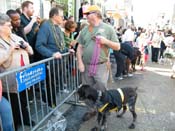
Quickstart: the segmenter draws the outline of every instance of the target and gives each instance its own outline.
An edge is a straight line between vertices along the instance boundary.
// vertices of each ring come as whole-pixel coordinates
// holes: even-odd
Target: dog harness
[[[118,111],[121,109],[122,104],[124,101],[124,96],[123,91],[119,88],[118,87],[117,92],[111,91],[110,95],[109,93],[110,98],[113,94],[113,97],[115,92],[115,96],[121,95],[119,96],[120,98],[120,100],[116,100],[119,98],[114,98],[115,100],[120,101],[121,101],[121,104],[120,105],[116,104],[117,106],[116,107],[109,110],[109,112]],[[108,107],[110,103],[109,102],[105,104],[97,110],[99,111],[97,112],[101,112],[101,113]]]

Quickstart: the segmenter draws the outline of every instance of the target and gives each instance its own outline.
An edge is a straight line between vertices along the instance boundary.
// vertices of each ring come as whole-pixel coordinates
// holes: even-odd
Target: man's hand
[[[12,44],[10,47],[10,50],[13,51],[16,49],[20,49],[20,46],[16,44]]]
[[[84,72],[85,71],[85,67],[83,63],[81,62],[78,63],[78,68],[80,72]]]
[[[37,22],[37,17],[35,16],[33,16],[31,22],[33,23]]]
[[[78,41],[74,40],[70,43],[70,46],[75,46],[77,42]]]
[[[97,39],[99,39],[100,44],[105,45],[107,45],[109,42],[109,40],[102,36],[96,36]]]
[[[57,52],[53,54],[53,57],[57,59],[61,59],[62,58],[62,54],[59,52]]]
[[[102,36],[96,36],[97,39],[99,39],[99,43],[102,45],[104,45],[108,46],[108,47],[113,49],[114,50],[120,50],[120,43],[118,42],[114,42],[110,40],[109,40]]]
[[[69,49],[69,51],[71,54],[75,53],[74,49]]]

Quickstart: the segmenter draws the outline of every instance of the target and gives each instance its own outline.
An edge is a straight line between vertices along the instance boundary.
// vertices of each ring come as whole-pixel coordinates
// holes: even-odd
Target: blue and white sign
[[[17,73],[16,76],[16,78],[18,86],[18,92],[20,92],[33,85],[45,79],[46,77],[46,73],[45,64],[41,64],[36,66],[35,66],[31,68],[25,70]]]

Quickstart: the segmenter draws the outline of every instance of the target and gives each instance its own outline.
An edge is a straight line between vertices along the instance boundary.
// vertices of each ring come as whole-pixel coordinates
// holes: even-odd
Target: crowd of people
[[[169,30],[149,30],[141,28],[136,29],[132,24],[125,29],[121,27],[114,29],[110,23],[110,21],[106,22],[103,21],[102,13],[99,7],[95,5],[90,5],[84,2],[79,10],[79,20],[86,18],[88,23],[82,23],[80,29],[79,26],[74,20],[74,16],[65,17],[61,8],[53,7],[50,11],[48,20],[45,19],[41,20],[38,16],[34,16],[34,12],[33,3],[30,1],[24,1],[21,6],[21,11],[9,9],[5,14],[0,12],[0,73],[32,63],[47,58],[53,57],[57,60],[62,58],[62,54],[68,52],[73,53],[77,52],[78,67],[82,77],[82,84],[89,84],[96,89],[104,91],[104,90],[108,89],[107,84],[110,71],[110,54],[109,49],[112,49],[116,60],[117,67],[115,76],[118,80],[122,80],[124,76],[132,77],[135,70],[135,66],[137,63],[141,66],[140,70],[143,71],[149,55],[152,54],[151,58],[152,62],[158,62],[160,58],[164,57],[164,51],[168,48],[172,46],[173,40],[175,43],[175,35]],[[15,78],[15,74],[12,74],[9,78],[11,83],[8,83],[11,101],[12,114],[3,109],[11,110],[8,101],[8,96],[6,88],[3,88],[3,96],[0,102],[0,116],[2,120],[2,126],[5,131],[12,131],[17,130],[19,124],[21,124],[17,92],[17,84]],[[22,112],[24,119],[24,125],[30,125],[28,111],[26,107],[26,90],[19,93],[20,97]],[[96,110],[92,106],[87,100],[86,104],[90,107],[90,111],[83,116],[83,120],[88,120],[96,114]],[[28,89],[29,96],[29,100],[32,100],[32,94],[31,89]],[[48,93],[48,98],[49,106],[53,106],[51,102],[50,101],[51,97]],[[54,83],[51,83],[51,87],[47,88],[49,93]],[[48,77],[48,72],[46,69],[46,80]],[[12,122],[12,115],[14,122],[14,129]],[[4,83],[2,79],[2,86],[5,87]],[[35,125],[34,120],[31,125]],[[62,73],[62,69],[58,72]],[[82,31],[77,31],[77,28]],[[54,101],[56,96],[53,96]],[[57,62],[56,68],[59,64]],[[151,47],[151,53],[149,49]],[[160,56],[158,55],[160,50]],[[62,82],[61,86],[64,86]],[[56,106],[55,101],[54,106]]]
[[[73,33],[76,29],[77,25],[72,16],[67,19],[63,19],[63,10],[55,7],[52,8],[49,13],[49,18],[47,21],[46,19],[42,20],[38,16],[34,16],[34,7],[32,1],[24,1],[21,5],[21,10],[17,9],[17,10],[10,9],[5,13],[0,13],[0,73],[2,73],[19,67],[24,66],[29,64],[46,58],[53,57],[56,59],[60,59],[63,53],[70,52],[74,52],[74,48],[77,43],[75,39],[74,41]],[[19,106],[18,99],[16,78],[15,73],[8,76],[8,82],[9,92],[11,103],[10,107],[8,101],[8,92],[6,82],[2,77],[2,84],[3,90],[0,109],[0,113],[2,121],[2,127],[4,131],[10,131],[17,130],[19,124],[21,124],[20,107],[22,108],[23,121],[24,125],[30,125],[34,126],[35,122],[30,123],[29,117],[29,113],[27,107],[26,90],[19,93],[21,106]],[[29,101],[33,99],[33,94],[32,89],[28,88],[27,91],[29,95]],[[8,110],[12,110],[12,113],[8,112]],[[14,129],[13,126],[13,119],[14,121]],[[49,96],[48,101],[51,100]]]
[[[145,65],[149,58],[150,57],[152,62],[157,63],[159,63],[162,58],[166,57],[165,54],[167,49],[172,48],[170,49],[175,49],[174,47],[175,43],[175,33],[173,33],[171,29],[161,29],[158,27],[151,29],[146,29],[139,27],[138,28],[138,29],[132,25],[131,25],[126,28],[124,28],[120,27],[116,29],[119,40],[121,44],[121,50],[119,51],[114,51],[114,55],[116,59],[117,67],[117,72],[115,76],[116,76],[118,80],[122,80],[124,76],[129,75],[127,76],[132,76],[130,73],[136,70],[134,65],[136,64],[140,65],[140,69],[141,71],[145,71]],[[128,63],[132,64],[130,69],[129,70],[128,66]],[[129,58],[129,62],[128,61]]]

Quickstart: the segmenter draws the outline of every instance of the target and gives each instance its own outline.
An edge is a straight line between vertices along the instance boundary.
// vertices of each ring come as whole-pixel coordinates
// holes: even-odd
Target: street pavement
[[[139,67],[137,67],[138,70],[135,72],[133,77],[126,78],[123,80],[119,81],[114,78],[114,82],[109,84],[109,88],[114,88],[115,89],[129,86],[134,87],[138,87],[138,97],[136,105],[136,110],[138,117],[137,116],[136,128],[132,130],[135,131],[175,131],[175,79],[171,79],[170,77],[171,73],[171,66],[164,65],[160,65],[156,63],[153,63],[149,62],[146,67],[146,71],[140,71],[139,72]],[[73,129],[67,128],[67,131],[88,131],[97,124],[96,121],[96,117],[86,122],[82,122],[81,119],[82,114],[83,116],[82,110],[86,113],[86,109],[83,110],[82,107],[74,107],[74,111],[70,113],[75,115],[70,116],[68,122],[69,123],[73,122],[75,123],[74,127],[78,127]],[[116,117],[116,113],[111,113],[111,114],[108,119],[108,131],[129,131],[128,127],[132,121],[132,117],[129,111],[127,111],[123,118],[118,118]],[[113,64],[112,67],[113,77],[115,73],[115,64]],[[79,120],[78,124],[74,121]],[[72,117],[72,122],[71,120]],[[70,128],[69,124],[68,125]]]

